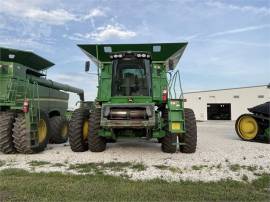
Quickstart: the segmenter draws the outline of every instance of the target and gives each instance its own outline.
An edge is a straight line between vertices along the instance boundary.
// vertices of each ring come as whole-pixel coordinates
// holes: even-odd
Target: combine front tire
[[[161,147],[163,152],[168,153],[175,153],[177,149],[177,136],[178,135],[172,133],[168,134],[162,138],[161,143],[162,143]]]
[[[33,148],[32,145],[31,139],[31,135],[29,129],[27,129],[27,125],[26,121],[25,114],[21,113],[16,117],[16,119],[13,130],[13,140],[16,150],[21,153],[31,154],[32,153],[37,153],[42,151],[46,148],[48,141],[50,130],[49,120],[47,115],[43,112],[41,110],[40,115],[40,119],[38,120],[37,127],[38,146]]]
[[[15,153],[16,151],[13,143],[12,130],[15,119],[15,114],[12,112],[0,112],[0,151],[6,154]]]
[[[65,119],[60,116],[55,116],[51,118],[50,119],[51,130],[50,141],[52,143],[59,144],[67,142],[68,138],[68,123]]]
[[[101,114],[100,109],[96,108],[94,111],[90,116],[89,122],[89,125],[91,125],[90,129],[89,127],[89,135],[88,142],[90,151],[95,152],[101,152],[105,150],[106,148],[106,139],[98,134],[100,128],[100,124]]]
[[[250,114],[243,114],[237,119],[235,125],[235,129],[237,134],[242,140],[249,141],[254,140],[259,133],[260,127],[256,119]]]
[[[88,108],[78,108],[80,109],[76,109],[72,114],[72,116],[70,121],[68,133],[69,141],[72,151],[77,152],[82,152],[87,150],[88,149],[88,145],[87,141],[88,137],[89,123],[88,124],[89,115],[90,113]]]
[[[162,110],[162,117],[164,121],[164,127],[163,129],[167,132],[166,136],[163,137],[157,140],[159,141],[157,142],[161,143],[161,148],[163,152],[168,153],[175,153],[177,149],[177,135],[169,132],[168,114],[168,108],[167,110],[166,108]]]
[[[185,125],[186,133],[181,135],[179,138],[180,142],[183,143],[184,143],[184,145],[180,145],[180,151],[184,153],[193,153],[196,151],[197,141],[197,131],[196,120],[195,115],[192,109],[186,108],[184,109]]]

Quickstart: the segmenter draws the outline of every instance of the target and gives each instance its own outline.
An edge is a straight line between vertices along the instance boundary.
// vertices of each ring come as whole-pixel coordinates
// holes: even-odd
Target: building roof
[[[196,91],[188,92],[184,92],[184,94],[198,93],[205,92],[219,91],[230,90],[242,89],[249,88],[261,87],[265,87],[270,88],[270,82],[269,84],[263,85],[250,86],[246,87],[240,87],[232,88],[220,89],[208,90]]]

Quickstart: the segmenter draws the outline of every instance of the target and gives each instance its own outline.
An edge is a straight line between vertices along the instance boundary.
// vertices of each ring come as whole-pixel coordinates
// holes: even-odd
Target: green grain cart
[[[68,128],[68,124],[65,118],[65,112],[67,111],[69,95],[61,90],[77,93],[83,101],[83,90],[46,79],[45,70],[54,65],[53,63],[31,52],[5,48],[0,48],[0,150],[4,153],[13,153],[17,152],[24,153],[35,153],[44,150],[49,140],[55,143],[62,143],[67,141]]]
[[[95,101],[95,109],[91,110],[82,107],[76,110],[73,114],[70,123],[69,137],[71,149],[76,152],[81,152],[89,149],[93,152],[103,152],[106,148],[106,143],[116,141],[117,137],[123,136],[153,138],[157,138],[161,144],[162,151],[169,153],[177,152],[178,144],[181,151],[185,153],[192,153],[196,151],[197,135],[196,120],[192,109],[184,109],[184,101],[180,83],[180,74],[175,68],[188,43],[159,43],[157,44],[108,44],[78,45],[82,50],[98,67],[98,90],[97,97]],[[90,63],[86,61],[86,71],[88,71]]]

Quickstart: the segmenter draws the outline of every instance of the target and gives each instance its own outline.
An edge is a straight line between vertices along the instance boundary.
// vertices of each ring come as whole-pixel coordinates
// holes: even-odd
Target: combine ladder
[[[39,92],[39,86],[37,82],[30,83],[30,82],[28,79],[26,83],[25,99],[29,99],[29,108],[30,134],[31,145],[38,147],[38,142],[32,142],[32,140],[38,140],[38,136],[37,138],[38,132],[38,123],[40,119],[40,111]]]
[[[184,98],[183,97],[183,93],[181,83],[180,73],[178,69],[174,74],[171,72],[169,72],[169,76],[168,91],[169,95],[168,104],[168,116],[169,128],[171,132],[176,133],[183,133],[185,132],[184,119],[184,109],[183,102]]]

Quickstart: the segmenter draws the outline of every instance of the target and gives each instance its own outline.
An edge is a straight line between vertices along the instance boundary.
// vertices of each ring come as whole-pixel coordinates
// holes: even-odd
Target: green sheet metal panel
[[[109,62],[111,61],[109,57],[109,56],[112,52],[137,51],[147,52],[151,53],[152,59],[152,61],[156,61],[165,62],[171,59],[174,61],[174,67],[176,66],[185,49],[187,45],[187,41],[183,43],[162,43],[140,44],[80,44],[78,45],[83,51],[91,60],[97,64],[101,62]]]
[[[8,48],[0,47],[0,61],[2,61],[18,63],[27,67],[40,71],[40,70],[44,70],[54,65],[55,64],[42,57],[32,52],[28,51],[24,51],[16,49],[12,49]]]

